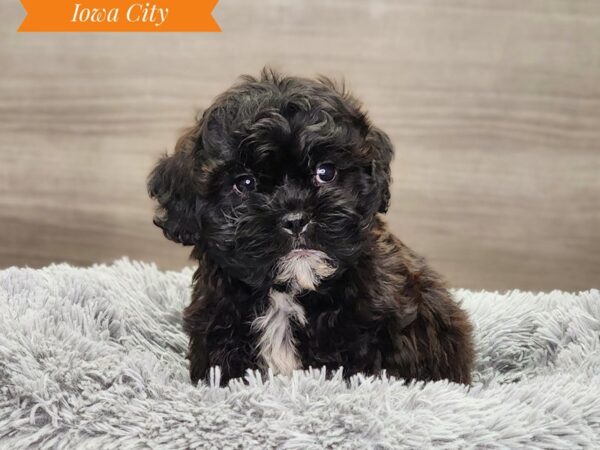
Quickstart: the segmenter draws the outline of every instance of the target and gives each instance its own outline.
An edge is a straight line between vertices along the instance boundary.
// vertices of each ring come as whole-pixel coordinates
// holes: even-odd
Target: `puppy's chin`
[[[291,250],[286,256],[280,259],[276,267],[276,273],[275,282],[287,284],[291,290],[299,292],[304,290],[307,291],[314,291],[323,279],[327,278],[334,274],[336,270],[336,266],[333,261],[328,255],[321,251],[304,249]]]

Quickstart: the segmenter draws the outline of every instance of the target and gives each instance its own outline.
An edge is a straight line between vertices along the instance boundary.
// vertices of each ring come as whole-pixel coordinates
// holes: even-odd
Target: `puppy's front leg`
[[[221,371],[220,384],[225,386],[231,378],[243,377],[247,369],[258,368],[249,324],[242,313],[236,308],[235,302],[224,298],[213,298],[202,296],[193,301],[186,309],[184,313],[184,329],[190,338],[188,357],[190,364],[190,379],[195,384],[202,379],[208,381],[210,367],[219,366]]]
[[[243,329],[237,329],[232,327],[227,329],[214,329],[210,331],[207,336],[207,346],[209,350],[208,357],[209,367],[220,367],[221,373],[220,382],[221,386],[226,386],[230,379],[243,377],[247,370],[252,369],[257,369],[256,359],[254,349],[251,343],[251,338],[245,333]]]
[[[208,358],[208,354],[206,348],[206,339],[205,335],[199,334],[195,334],[190,337],[188,352],[185,358],[189,360],[189,367],[190,379],[195,386],[200,380],[207,380],[209,367]]]

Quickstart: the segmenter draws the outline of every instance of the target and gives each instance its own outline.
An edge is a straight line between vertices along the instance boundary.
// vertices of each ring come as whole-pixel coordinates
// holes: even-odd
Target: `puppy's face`
[[[245,78],[243,82],[221,95],[192,129],[181,138],[173,155],[160,161],[149,178],[149,193],[159,204],[155,223],[163,229],[166,237],[182,244],[197,246],[230,275],[255,287],[271,283],[291,284],[300,289],[314,289],[319,281],[354,263],[363,250],[366,234],[377,212],[386,212],[389,196],[389,166],[393,151],[388,137],[369,123],[356,100],[327,81],[280,77],[271,73],[264,73],[261,79]]]

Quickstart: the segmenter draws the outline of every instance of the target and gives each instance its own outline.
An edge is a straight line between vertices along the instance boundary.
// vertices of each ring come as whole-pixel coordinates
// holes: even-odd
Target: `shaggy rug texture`
[[[160,272],[155,266],[121,260],[112,265],[81,268],[58,264],[40,270],[11,268],[0,272],[0,448],[286,448],[295,449],[340,448],[600,448],[600,293],[596,290],[574,294],[559,292],[537,294],[515,291],[504,294],[458,290],[453,293],[470,314],[476,327],[477,361],[472,388],[444,382],[404,384],[396,379],[356,377],[347,385],[338,375],[328,381],[319,369],[296,373],[291,377],[271,377],[248,372],[245,384],[235,379],[227,388],[217,387],[218,370],[211,385],[190,386],[184,354],[188,342],[181,330],[181,313],[188,300],[192,271]]]

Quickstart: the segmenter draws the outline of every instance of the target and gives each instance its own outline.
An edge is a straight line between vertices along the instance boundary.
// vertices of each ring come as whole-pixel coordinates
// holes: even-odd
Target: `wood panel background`
[[[214,13],[224,32],[217,34],[21,34],[15,32],[25,14],[18,0],[0,0],[0,185],[0,267],[19,265],[39,266],[65,261],[82,265],[110,261],[121,256],[155,262],[164,269],[186,266],[188,250],[167,242],[151,223],[152,205],[145,195],[145,177],[158,155],[172,147],[180,130],[191,122],[194,114],[242,73],[256,73],[265,63],[301,75],[327,74],[342,78],[364,101],[374,121],[390,134],[396,146],[392,207],[388,219],[397,234],[447,276],[453,286],[492,289],[584,289],[600,286],[600,2],[593,0],[448,0],[444,1],[350,0],[263,1],[261,6],[242,0],[221,0]]]

